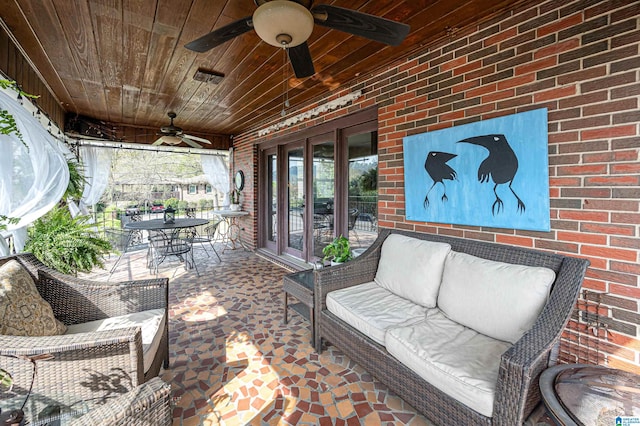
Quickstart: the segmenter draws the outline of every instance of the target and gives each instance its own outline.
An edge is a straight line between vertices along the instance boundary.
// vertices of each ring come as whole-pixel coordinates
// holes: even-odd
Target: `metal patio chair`
[[[217,230],[219,225],[223,221],[219,220],[214,223],[207,226],[203,229],[203,234],[197,233],[193,238],[192,243],[195,244],[201,244],[201,245],[208,257],[210,256],[206,247],[207,242],[221,263],[221,259],[213,243],[214,243]]]
[[[149,239],[148,266],[157,276],[159,265],[165,261],[168,257],[174,256],[184,263],[185,269],[195,268],[197,275],[199,274],[193,255],[193,243],[195,236],[195,230],[192,228],[184,228],[169,234],[160,231],[154,232],[150,232]]]

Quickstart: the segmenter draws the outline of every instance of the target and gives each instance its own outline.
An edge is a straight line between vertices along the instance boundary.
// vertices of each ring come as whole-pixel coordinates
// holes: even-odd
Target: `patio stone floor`
[[[160,375],[172,388],[174,425],[428,425],[432,424],[337,349],[330,347],[319,355],[311,348],[309,322],[291,310],[288,324],[283,324],[283,308],[282,277],[291,272],[251,252],[240,250],[226,250],[220,264],[215,256],[208,258],[202,250],[195,250],[200,277],[194,270],[187,271],[175,260],[161,265],[159,276],[170,278],[169,303],[170,368]],[[140,279],[152,276],[145,266],[145,250],[126,254],[109,281]],[[117,257],[108,259],[105,272],[100,270],[85,276],[92,279],[109,279],[108,271]],[[528,422],[530,426],[552,424],[540,413]]]

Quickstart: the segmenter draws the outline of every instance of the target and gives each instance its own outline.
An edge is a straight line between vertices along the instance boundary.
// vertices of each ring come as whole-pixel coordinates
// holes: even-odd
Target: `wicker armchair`
[[[37,369],[31,394],[35,398],[51,398],[55,395],[70,395],[78,401],[101,399],[106,401],[110,398],[124,394],[158,375],[162,365],[168,368],[168,282],[166,278],[114,283],[89,281],[61,274],[45,266],[29,253],[0,258],[0,265],[15,258],[31,275],[41,296],[50,304],[57,319],[67,325],[76,324],[154,309],[165,309],[164,327],[158,349],[146,373],[144,369],[141,331],[139,327],[132,327],[103,331],[41,337],[29,337],[0,335],[0,363],[14,378],[13,398],[17,398],[27,393],[33,376],[33,364],[24,358],[44,354],[52,355],[51,359],[35,361]]]
[[[556,361],[559,339],[573,311],[588,264],[588,260],[500,244],[429,234],[424,234],[398,230],[382,229],[377,239],[367,251],[355,259],[342,265],[314,271],[315,323],[315,344],[317,352],[321,353],[323,340],[329,341],[437,425],[521,425],[541,399],[538,382],[541,372]],[[398,233],[420,239],[450,243],[453,250],[496,261],[533,266],[542,266],[555,270],[556,276],[548,301],[533,327],[502,355],[497,383],[492,417],[486,417],[454,399],[423,379],[387,352],[386,348],[370,339],[327,310],[326,301],[328,292],[372,281],[376,275],[382,244],[390,233]]]
[[[100,424],[115,426],[143,426],[147,425],[160,426],[172,424],[172,416],[170,396],[170,386],[163,382],[160,378],[156,377],[121,396],[111,399],[105,404],[93,410],[72,422],[71,426],[92,426]]]

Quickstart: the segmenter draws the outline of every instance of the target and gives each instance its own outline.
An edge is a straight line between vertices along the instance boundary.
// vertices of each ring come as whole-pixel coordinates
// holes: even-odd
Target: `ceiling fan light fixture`
[[[154,145],[158,144],[158,145],[162,143],[170,145],[178,145],[182,142],[182,138],[181,137],[168,135],[162,135],[154,144]]]
[[[268,44],[278,47],[294,47],[303,43],[308,39],[312,32],[314,24],[314,20],[313,16],[309,10],[300,4],[293,1],[283,0],[273,0],[263,4],[256,9],[253,15],[253,27],[260,38]]]

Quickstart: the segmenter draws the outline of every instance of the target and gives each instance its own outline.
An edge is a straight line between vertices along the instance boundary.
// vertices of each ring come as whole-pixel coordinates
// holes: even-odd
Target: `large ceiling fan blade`
[[[163,137],[161,137],[156,140],[156,141],[152,143],[153,146],[157,146],[162,144],[164,141],[163,142]]]
[[[315,22],[320,25],[352,34],[390,45],[397,45],[401,44],[409,32],[410,28],[408,25],[387,19],[357,11],[329,5],[317,5],[311,9]]]
[[[191,135],[187,134],[183,134],[182,137],[185,138],[207,144],[212,144],[210,143],[212,142],[207,139]]]
[[[186,44],[185,47],[190,50],[201,53],[205,52],[226,42],[252,29],[253,30],[252,17],[248,16],[211,32],[197,39]]]
[[[302,78],[309,77],[315,74],[314,66],[308,46],[306,42],[287,49],[290,61],[297,78]]]
[[[190,139],[190,138],[184,136],[180,139],[182,139],[182,143],[183,142],[190,146],[194,148],[201,148],[203,147],[199,144]]]

